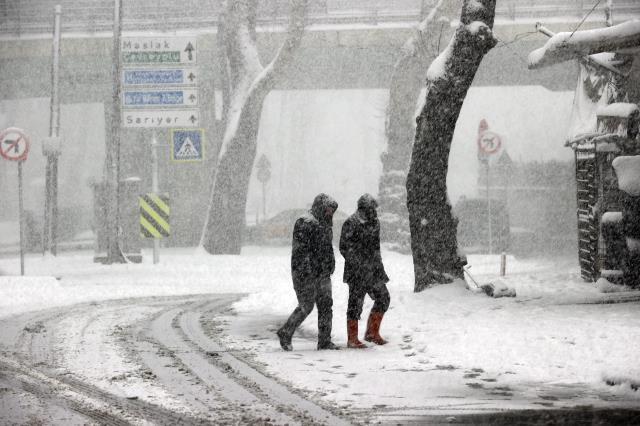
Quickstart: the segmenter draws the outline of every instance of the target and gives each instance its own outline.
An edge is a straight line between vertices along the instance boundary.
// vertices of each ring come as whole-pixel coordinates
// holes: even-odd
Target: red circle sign
[[[13,128],[8,128],[0,132],[0,155],[6,159],[12,161],[25,161],[28,155],[30,144],[30,140],[26,133],[21,129],[12,127]]]
[[[500,136],[496,133],[486,130],[478,135],[478,147],[482,153],[487,154],[493,154],[500,150],[501,145],[501,141]]]

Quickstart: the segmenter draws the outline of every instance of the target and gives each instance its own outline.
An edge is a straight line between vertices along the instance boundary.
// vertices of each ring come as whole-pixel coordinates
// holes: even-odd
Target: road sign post
[[[154,134],[151,145],[152,161],[152,192],[156,194],[159,192],[159,176],[158,153],[157,151],[158,147],[158,143]],[[153,263],[155,264],[159,263],[159,258],[160,240],[154,237],[153,242]]]
[[[121,78],[123,89],[121,102],[122,108],[122,126],[129,128],[170,128],[172,137],[171,158],[175,161],[201,161],[203,157],[203,130],[195,128],[200,126],[198,82],[200,77],[197,68],[197,41],[195,36],[160,37],[134,37],[124,38],[121,44],[123,69]],[[140,198],[140,233],[142,237],[154,238],[154,264],[159,262],[159,237],[168,236],[168,205],[159,194],[159,172],[158,143],[154,134],[151,144],[152,178],[152,193]]]
[[[266,219],[266,183],[270,180],[271,174],[271,164],[265,154],[262,154],[258,161],[256,166],[257,170],[257,179],[261,182],[262,186],[262,194],[263,216],[263,220]]]
[[[24,219],[23,190],[23,180],[22,165],[28,156],[30,145],[30,139],[22,129],[16,128],[8,128],[0,132],[0,156],[10,161],[16,161],[18,166],[18,181],[19,203],[19,224],[20,246],[20,263],[21,275],[24,275],[25,271],[24,252],[25,252]]]
[[[488,228],[488,236],[489,254],[492,254],[493,250],[492,225],[492,210],[490,194],[490,156],[494,155],[500,152],[502,145],[501,137],[496,133],[489,130],[487,120],[481,119],[479,126],[477,139],[478,157],[481,163],[485,165],[486,179],[487,218]]]

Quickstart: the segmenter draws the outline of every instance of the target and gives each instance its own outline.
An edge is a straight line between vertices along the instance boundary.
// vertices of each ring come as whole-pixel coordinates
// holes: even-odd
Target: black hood
[[[368,221],[373,220],[377,218],[377,214],[376,209],[378,206],[376,199],[370,194],[366,193],[359,198],[357,203],[358,211],[362,216],[362,217]]]
[[[338,204],[333,198],[326,194],[320,192],[315,198],[312,205],[310,212],[320,223],[332,225],[332,216],[327,218],[326,211],[327,208],[331,208],[334,212],[337,210]]]

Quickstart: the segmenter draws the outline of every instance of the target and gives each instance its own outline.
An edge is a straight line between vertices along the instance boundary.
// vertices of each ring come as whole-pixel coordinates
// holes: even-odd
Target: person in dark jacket
[[[332,285],[330,276],[334,272],[335,264],[332,242],[333,237],[332,224],[332,217],[338,206],[337,202],[327,195],[322,193],[315,197],[311,210],[296,220],[293,232],[291,266],[293,285],[299,303],[286,322],[277,332],[281,347],[286,351],[292,351],[291,339],[295,331],[311,312],[315,303],[318,311],[318,350],[329,349],[340,349],[331,340],[332,318]]]
[[[389,280],[383,265],[380,252],[380,225],[376,213],[377,201],[369,194],[364,194],[359,199],[357,205],[357,211],[346,220],[342,228],[340,242],[340,251],[345,260],[344,274],[343,281],[349,285],[349,293],[347,315],[348,348],[363,348],[367,347],[358,338],[358,321],[362,312],[365,295],[368,294],[374,301],[369,317],[364,340],[380,345],[388,343],[380,336],[379,331],[382,319],[390,304],[390,295],[386,285]]]

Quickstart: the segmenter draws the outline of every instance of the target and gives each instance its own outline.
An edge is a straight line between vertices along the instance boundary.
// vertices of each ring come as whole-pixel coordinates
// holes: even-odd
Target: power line
[[[588,13],[587,13],[579,24],[573,31],[567,40],[567,41],[571,39],[571,38],[574,34],[586,20],[590,14],[594,11],[599,4],[600,4],[601,0],[598,0]]]

